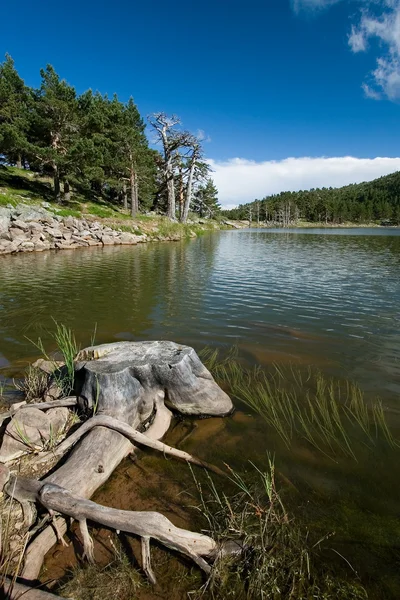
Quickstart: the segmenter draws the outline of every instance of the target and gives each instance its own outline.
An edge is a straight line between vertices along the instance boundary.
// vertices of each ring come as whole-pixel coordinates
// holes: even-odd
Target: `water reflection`
[[[223,232],[188,242],[43,253],[2,257],[0,264],[0,352],[11,365],[35,355],[35,350],[25,337],[36,338],[39,334],[48,341],[48,330],[54,326],[52,317],[73,327],[81,344],[87,344],[96,322],[98,342],[120,339],[172,339],[197,346],[238,343],[260,362],[282,361],[316,365],[330,372],[354,378],[366,389],[392,395],[400,390],[400,352],[398,338],[400,334],[399,283],[400,239],[398,230],[391,230],[388,236],[379,229],[366,236],[365,231],[323,230],[321,234],[302,229],[302,233],[264,230]]]

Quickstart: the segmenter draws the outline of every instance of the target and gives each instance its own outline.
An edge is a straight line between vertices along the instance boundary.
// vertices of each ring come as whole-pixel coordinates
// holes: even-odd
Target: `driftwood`
[[[191,558],[198,566],[208,573],[211,567],[204,558],[214,558],[217,551],[217,544],[211,537],[174,526],[172,522],[160,513],[152,511],[127,511],[106,507],[81,497],[72,494],[67,490],[56,485],[44,482],[11,475],[6,466],[0,464],[0,482],[4,484],[4,490],[11,496],[21,502],[38,502],[49,511],[51,515],[58,513],[71,517],[79,522],[84,546],[84,554],[90,562],[94,562],[93,549],[93,544],[87,528],[88,519],[109,528],[134,534],[142,538],[142,547],[143,567],[152,582],[156,581],[151,569],[149,542],[151,537],[164,545]],[[58,535],[62,534],[57,525],[55,528]]]
[[[61,600],[60,596],[47,592],[37,587],[38,588],[29,587],[16,581],[14,582],[8,577],[0,590],[1,597],[5,600]]]
[[[217,467],[186,452],[170,446],[162,442],[150,438],[146,435],[123,423],[118,420],[108,416],[97,415],[91,418],[87,421],[75,432],[68,437],[56,448],[43,454],[36,459],[35,463],[46,462],[49,457],[62,457],[89,431],[96,427],[100,426],[109,428],[122,434],[132,442],[152,449],[207,469],[221,476],[228,476],[225,472]]]
[[[215,542],[211,538],[177,528],[159,513],[119,511],[101,506],[87,500],[107,479],[122,460],[135,449],[132,443],[145,445],[202,466],[210,466],[186,453],[156,441],[167,432],[172,415],[167,406],[185,414],[220,416],[228,415],[232,409],[231,399],[217,385],[192,348],[169,342],[123,342],[88,348],[80,353],[76,364],[77,404],[82,411],[96,414],[60,445],[58,452],[64,454],[73,446],[62,465],[42,481],[12,479],[7,485],[6,490],[14,488],[15,496],[27,508],[32,501],[38,501],[51,511],[54,525],[46,527],[27,547],[22,577],[26,580],[37,580],[46,552],[66,533],[67,526],[64,518],[55,516],[55,511],[79,519],[87,556],[91,557],[91,543],[86,524],[87,518],[111,527],[133,533],[141,537],[143,562],[150,579],[155,580],[150,567],[149,542],[151,537],[189,556],[206,571],[210,568],[204,557],[211,556],[215,549]],[[136,429],[145,426],[151,423],[144,435]]]

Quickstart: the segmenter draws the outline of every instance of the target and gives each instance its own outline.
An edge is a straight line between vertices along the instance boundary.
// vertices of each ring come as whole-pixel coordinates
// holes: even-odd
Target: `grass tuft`
[[[60,592],[64,596],[76,598],[80,600],[132,600],[137,597],[137,592],[143,585],[143,580],[138,570],[133,567],[129,559],[121,547],[113,544],[115,554],[114,560],[105,567],[101,567],[97,565],[90,565],[78,566],[72,571],[70,580],[61,588]]]
[[[329,569],[321,564],[319,558],[323,540],[312,541],[309,532],[301,529],[286,510],[275,484],[273,460],[269,459],[269,469],[264,473],[255,467],[256,481],[249,483],[231,469],[231,481],[236,492],[228,495],[218,490],[209,475],[205,487],[195,479],[201,502],[199,509],[208,521],[208,533],[218,541],[221,548],[236,541],[238,552],[225,556],[221,552],[215,562],[208,580],[197,593],[190,596],[196,598],[251,600],[271,599],[278,600],[325,600],[332,598],[339,600],[366,600],[367,594],[358,581],[352,581],[353,574],[346,573],[343,577],[333,576]]]

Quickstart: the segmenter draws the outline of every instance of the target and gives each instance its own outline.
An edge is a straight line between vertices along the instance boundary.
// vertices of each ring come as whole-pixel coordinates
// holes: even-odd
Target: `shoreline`
[[[28,252],[41,252],[49,250],[69,250],[86,247],[99,247],[121,245],[134,245],[141,243],[164,241],[178,241],[197,237],[204,233],[235,227],[228,222],[203,219],[191,220],[185,224],[179,223],[162,216],[140,216],[136,219],[111,219],[86,216],[79,218],[72,216],[62,216],[47,209],[47,202],[46,206],[21,204],[14,207],[0,208],[0,255],[10,255]],[[245,227],[241,223],[237,228]]]

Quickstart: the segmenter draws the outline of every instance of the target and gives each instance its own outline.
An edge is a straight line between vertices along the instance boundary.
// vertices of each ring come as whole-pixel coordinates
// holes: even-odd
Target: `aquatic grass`
[[[231,491],[220,492],[209,474],[205,474],[205,482],[201,483],[191,469],[200,503],[198,509],[208,524],[207,534],[216,539],[221,550],[217,556],[208,579],[199,591],[191,593],[190,598],[253,600],[267,599],[282,600],[325,600],[332,598],[343,600],[367,598],[366,591],[347,569],[345,573],[333,576],[330,565],[321,564],[320,551],[327,536],[314,540],[306,528],[297,523],[287,510],[276,486],[274,459],[268,456],[268,467],[266,471],[251,463],[253,474],[244,476],[230,468]],[[235,551],[224,554],[223,548]]]
[[[382,438],[392,448],[400,447],[399,442],[394,439],[387,424],[382,402],[378,400],[370,404],[366,402],[360,387],[349,381],[344,382],[325,378],[321,372],[308,368],[305,373],[291,366],[287,369],[275,364],[267,371],[258,366],[251,368],[245,367],[239,363],[236,347],[233,353],[221,358],[218,350],[204,349],[200,355],[219,383],[227,387],[233,396],[260,415],[278,434],[289,449],[295,439],[303,439],[324,455],[334,460],[340,454],[357,461],[357,450],[360,443],[371,448]]]
[[[142,577],[139,571],[132,565],[131,561],[119,542],[115,543],[111,539],[111,544],[113,548],[114,552],[113,560],[105,566],[101,566],[97,564],[79,565],[72,569],[69,580],[61,586],[60,592],[65,596],[77,598],[80,600],[114,600],[116,597],[119,600],[132,600],[137,597],[138,590],[145,585]]]
[[[60,369],[58,363],[48,354],[40,337],[36,342],[27,338],[41,353],[45,359],[53,363],[54,367],[54,371],[52,376],[56,384],[60,386],[65,396],[67,396],[73,391],[74,387],[75,370],[74,369],[75,358],[79,351],[75,336],[72,330],[65,325],[52,318],[55,326],[55,330],[49,334],[55,340],[58,350],[62,355],[64,360],[65,366]]]

